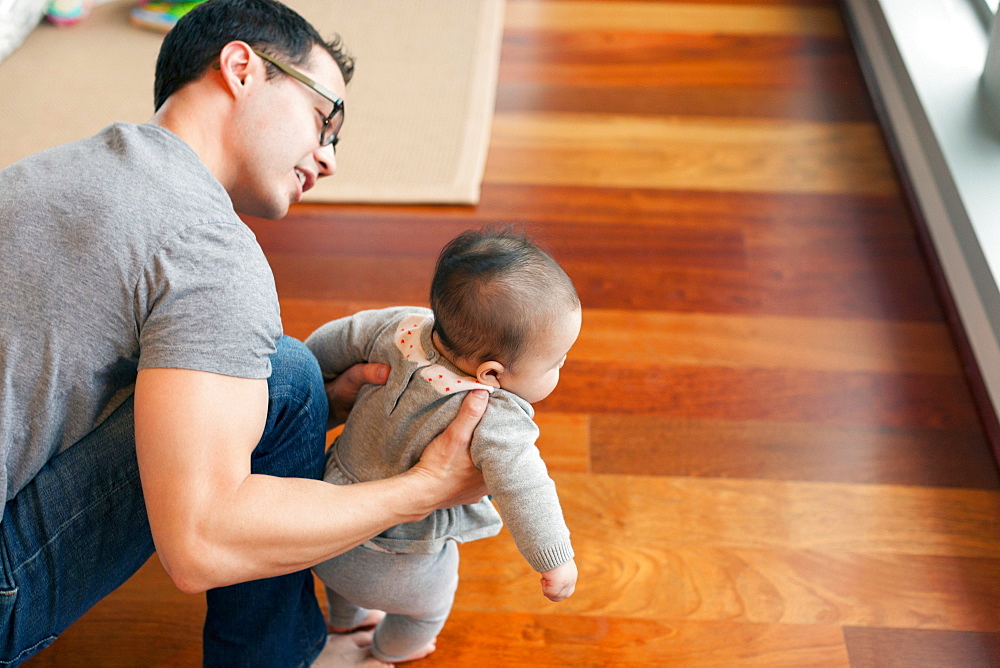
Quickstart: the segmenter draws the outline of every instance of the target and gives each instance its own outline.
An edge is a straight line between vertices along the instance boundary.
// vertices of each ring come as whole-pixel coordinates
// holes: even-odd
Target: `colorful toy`
[[[147,0],[139,3],[139,5],[130,11],[130,22],[136,26],[164,33],[170,30],[179,19],[204,0]]]
[[[169,31],[180,18],[204,0],[139,0],[139,4],[130,11],[130,20],[133,25],[163,33]],[[88,16],[94,4],[94,0],[50,0],[46,9],[45,18],[51,23],[62,26],[77,24]]]
[[[53,24],[62,26],[75,24],[81,21],[89,15],[93,5],[93,0],[51,0],[46,9],[45,18]]]

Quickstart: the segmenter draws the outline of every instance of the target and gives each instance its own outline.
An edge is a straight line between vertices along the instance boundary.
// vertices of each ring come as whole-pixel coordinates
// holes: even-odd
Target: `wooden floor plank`
[[[525,224],[524,229],[547,245],[575,282],[584,305],[589,308],[935,321],[943,318],[913,238],[882,236],[866,240],[842,234],[829,236],[822,230],[792,233],[781,239],[751,231],[739,233],[723,229],[699,229],[685,225],[659,230],[647,225],[594,224],[582,230],[572,223]],[[344,235],[342,223],[308,224],[283,236],[259,226],[258,235],[272,265],[280,293],[288,298],[407,303],[425,300],[435,257],[443,244],[460,231],[483,224],[466,220],[426,225],[426,240],[412,245],[392,240],[381,253],[370,246],[380,240],[405,238],[407,226],[400,222],[371,223]],[[344,246],[339,252],[323,248],[339,242]],[[311,231],[315,236],[311,246],[307,236]],[[892,268],[890,274],[876,267]]]
[[[591,469],[590,441],[591,419],[589,415],[581,414],[569,414],[540,411],[534,416],[541,433],[537,444],[549,470],[555,472],[589,473]]]
[[[866,483],[987,489],[1000,490],[1000,474],[980,427],[944,430],[892,428],[877,426],[831,425],[802,422],[620,416],[611,414],[591,417],[589,449],[594,473],[604,473]]]
[[[929,287],[924,266],[919,257],[893,257],[886,262],[894,271],[878,284],[871,283],[872,265],[830,267],[828,272],[806,265],[794,253],[775,250],[747,259],[751,266],[745,270],[737,268],[714,271],[696,267],[672,266],[666,263],[644,263],[639,274],[625,266],[589,261],[568,260],[560,262],[574,281],[585,307],[607,309],[660,310],[682,312],[765,314],[810,317],[865,318],[914,321],[938,320],[941,309],[930,293],[919,290],[903,292],[909,286]],[[373,285],[368,288],[371,293],[387,294]],[[795,266],[790,266],[783,260],[787,257],[793,259]]]
[[[652,364],[690,366],[941,375],[960,377],[963,373],[946,326],[939,323],[913,323],[850,319],[641,311],[584,308],[583,328],[570,356],[575,361],[629,365],[637,359],[650,359]],[[404,302],[372,300],[306,299],[282,298],[282,311],[291,314],[285,321],[285,333],[302,339],[325,322],[365,309],[399,305]],[[427,306],[427,296],[421,295],[412,305]]]
[[[1000,634],[953,631],[859,627],[849,627],[844,629],[851,665],[857,668],[963,668],[1000,666]]]
[[[744,624],[682,620],[661,621],[645,619],[472,611],[456,610],[438,639],[439,651],[420,665],[435,666],[488,665],[521,666],[587,666],[668,664],[687,666],[715,666],[734,662],[754,666],[786,665],[848,666],[840,628],[826,625]],[[161,628],[144,629],[143,620],[148,618],[146,605],[130,596],[142,588],[148,598],[150,588],[170,599],[169,584],[158,563],[150,561],[124,589],[117,592],[91,614],[91,634],[84,634],[84,627],[70,630],[45,652],[24,665],[36,668],[74,666],[130,668],[192,666],[200,664],[200,620],[204,607],[197,596],[182,597],[169,642],[164,642]],[[117,649],[113,655],[108,652],[109,644]]]
[[[795,370],[678,366],[659,366],[652,360],[612,366],[568,359],[558,390],[539,405],[556,412],[658,416],[667,417],[781,421],[913,429],[971,429],[980,424],[964,379],[959,377],[901,374],[854,373]]]
[[[512,80],[499,82],[497,108],[498,112],[584,112],[598,110],[602,113],[631,116],[688,116],[699,117],[781,119],[820,122],[871,122],[876,116],[868,98],[853,90],[828,89],[818,80],[815,87],[805,91],[799,86],[763,86],[747,85],[719,87],[701,87],[679,84],[668,84],[650,87],[611,89],[602,86]]]
[[[634,261],[634,254],[643,253],[644,259],[674,266],[722,269],[729,268],[746,269],[744,231],[719,225],[703,228],[694,225],[666,224],[657,227],[606,222],[592,224],[583,229],[573,221],[562,221],[541,225],[518,224],[516,220],[462,220],[421,224],[420,240],[410,240],[415,222],[397,220],[354,227],[344,221],[297,225],[290,230],[264,225],[258,227],[258,240],[269,254],[293,254],[306,257],[351,258],[378,257],[388,262],[385,270],[390,271],[395,260],[417,258],[434,261],[443,245],[459,232],[493,222],[508,222],[526,229],[561,260],[599,260],[606,263],[623,262],[627,265]]]
[[[652,546],[630,535],[633,547],[621,549],[619,537],[604,536],[600,541],[574,536],[575,543],[589,549],[577,560],[582,570],[576,594],[562,604],[548,604],[538,590],[538,577],[528,566],[521,566],[511,540],[492,539],[501,546],[482,544],[463,552],[464,564],[455,605],[461,611],[537,612],[587,617],[616,617],[670,621],[725,621],[735,626],[751,624],[884,626],[997,633],[1000,625],[993,603],[999,592],[996,574],[1000,560],[840,553],[829,551],[695,546]]]
[[[561,604],[549,604],[541,597],[536,576],[518,555],[509,534],[463,546],[462,577],[456,609],[673,620],[734,621],[795,624],[866,625],[1000,632],[1000,616],[994,604],[1000,594],[1000,547],[993,538],[1000,529],[1000,492],[928,489],[890,486],[677,479],[629,476],[558,474],[556,479],[581,566],[581,578],[576,595]]]
[[[1000,493],[891,487],[560,474],[556,477],[580,558],[582,576],[578,594],[563,604],[546,603],[538,590],[537,578],[517,555],[509,535],[463,546],[462,582],[455,608],[460,612],[502,612],[572,615],[586,628],[588,618],[619,617],[634,620],[729,622],[737,618],[751,624],[890,625],[998,632],[1000,623],[992,603],[1000,593],[1000,547],[991,538],[1000,527]],[[201,599],[171,593],[155,561],[106,603],[111,612],[105,620],[99,608],[91,616],[96,627],[126,624],[132,615],[141,617],[138,602],[154,588],[177,600],[180,651],[188,653]],[[671,647],[675,653],[707,651],[695,638]],[[751,626],[728,624],[731,633],[756,633]],[[55,645],[79,649],[71,632]],[[825,646],[814,637],[804,646],[818,652]],[[46,661],[59,659],[54,650],[43,655]],[[596,649],[584,637],[577,641],[592,651]],[[568,646],[559,655],[573,655]]]
[[[665,4],[595,1],[584,4],[571,1],[552,0],[542,3],[523,0],[508,0],[505,5],[505,31],[528,30],[533,32],[551,30],[575,32],[604,30],[620,32],[635,31],[782,35],[844,37],[844,29],[840,15],[835,9],[827,7],[770,6],[760,5],[734,6],[723,12],[710,5],[680,2]]]
[[[866,372],[903,373],[962,376],[960,361],[952,350],[950,333],[945,325],[934,323],[903,323],[856,319],[788,317],[586,309],[581,335],[570,354],[573,359],[612,364],[627,364],[636,359],[654,360],[657,365],[684,365]]]
[[[500,81],[529,81],[564,85],[608,87],[612,88],[666,86],[702,87],[748,86],[759,87],[822,87],[826,89],[864,91],[859,69],[848,42],[840,38],[789,37],[772,35],[660,33],[633,30],[629,31],[542,32],[505,30],[499,72]]]
[[[561,473],[555,476],[573,531],[595,541],[608,541],[616,531],[625,540],[641,541],[644,552],[656,547],[692,546],[813,550],[842,553],[905,555],[1000,560],[1000,491],[765,480],[739,480]],[[1000,584],[1000,568],[991,576]]]
[[[820,666],[831,668],[849,665],[841,634],[838,628],[827,626],[711,623],[707,622],[641,620],[609,617],[590,617],[509,613],[456,611],[438,639],[438,652],[420,664],[428,666],[517,666],[529,667],[684,666]]]
[[[757,269],[710,271],[694,267],[673,267],[666,263],[648,263],[638,275],[624,267],[597,261],[561,261],[575,284],[585,308],[646,311],[665,310],[682,313],[719,313],[827,318],[878,319],[910,321],[936,321],[941,313],[932,295],[918,290],[893,298],[894,290],[926,282],[919,260],[895,263],[896,275],[875,287],[866,281],[869,269],[847,267],[829,273],[839,279],[834,283],[816,272],[800,273],[791,270],[782,274],[778,257],[771,262],[753,262]],[[391,304],[424,304],[428,298],[427,286],[434,262],[433,258],[384,260],[376,256],[344,259],[270,254],[271,265],[285,273],[276,278],[279,290],[290,299],[315,301],[326,300]],[[775,272],[763,275],[757,272],[772,267]]]
[[[538,225],[572,224],[578,234],[594,225],[649,226],[657,228],[695,228],[744,232],[763,239],[794,231],[796,235],[830,239],[847,238],[881,239],[898,238],[917,239],[906,203],[898,198],[849,193],[728,192],[687,189],[584,187],[485,183],[478,206],[389,206],[341,205],[333,209],[316,204],[293,205],[288,217],[280,222],[246,218],[252,229],[276,245],[286,236],[296,239],[311,235],[314,242],[346,255],[372,231],[381,251],[391,253],[408,244],[421,248],[436,242],[437,234],[447,239],[452,229],[506,220]],[[382,230],[395,225],[402,229],[419,229],[421,234],[401,238],[381,234]],[[336,235],[340,243],[330,241],[330,234]]]
[[[675,188],[693,188],[729,191],[832,193],[848,192],[892,196],[898,192],[893,168],[887,158],[880,131],[874,124],[824,124],[756,119],[671,119],[555,113],[518,114],[511,112],[495,115],[485,179],[492,183]],[[586,144],[579,141],[580,136],[588,137]]]

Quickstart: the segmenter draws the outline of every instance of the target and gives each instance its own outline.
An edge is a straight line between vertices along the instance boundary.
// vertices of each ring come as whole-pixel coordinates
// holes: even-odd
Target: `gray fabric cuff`
[[[567,540],[538,551],[531,555],[525,555],[525,557],[534,570],[541,573],[552,569],[565,563],[574,557],[574,552],[571,543]]]

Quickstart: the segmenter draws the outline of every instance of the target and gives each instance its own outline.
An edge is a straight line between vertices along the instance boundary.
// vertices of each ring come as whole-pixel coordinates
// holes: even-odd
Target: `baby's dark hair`
[[[478,231],[466,231],[447,244],[439,256],[431,287],[430,303],[435,315],[434,332],[454,356],[478,362],[494,360],[512,369],[523,354],[529,351],[533,336],[544,331],[558,317],[580,306],[580,301],[571,280],[557,263],[525,235],[507,226],[491,226]]]

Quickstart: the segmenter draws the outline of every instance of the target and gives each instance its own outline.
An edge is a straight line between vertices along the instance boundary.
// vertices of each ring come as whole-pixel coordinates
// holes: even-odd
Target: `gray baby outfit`
[[[325,480],[338,484],[377,480],[403,473],[417,463],[426,445],[455,419],[467,391],[480,388],[492,391],[487,410],[470,444],[473,462],[480,468],[499,513],[489,501],[434,512],[422,521],[394,526],[364,545],[314,568],[330,589],[332,624],[351,627],[365,616],[357,605],[396,612],[374,600],[346,602],[338,592],[348,580],[356,590],[359,576],[372,583],[384,582],[388,591],[409,582],[411,596],[431,597],[434,601],[421,607],[437,621],[429,627],[424,618],[406,613],[412,627],[397,631],[390,639],[382,626],[406,626],[391,614],[376,633],[375,656],[384,661],[397,660],[425,645],[444,624],[457,581],[457,557],[446,560],[448,573],[431,588],[412,573],[428,571],[426,560],[443,560],[442,551],[451,542],[464,542],[496,535],[505,521],[522,555],[537,572],[551,570],[574,556],[554,484],[535,444],[538,434],[531,405],[512,393],[480,384],[439,355],[432,344],[433,312],[421,307],[398,307],[364,312],[325,324],[305,341],[318,359],[325,378],[332,378],[358,362],[378,362],[392,367],[387,384],[363,386],[342,433],[328,453]],[[409,642],[398,639],[409,632],[417,638]],[[378,561],[380,568],[364,567]]]

